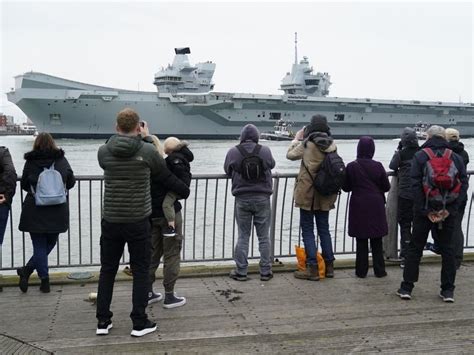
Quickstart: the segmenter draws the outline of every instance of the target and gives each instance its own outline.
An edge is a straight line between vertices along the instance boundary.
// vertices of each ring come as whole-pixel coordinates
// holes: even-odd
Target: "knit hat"
[[[446,139],[449,141],[459,141],[460,139],[460,135],[459,131],[453,128],[447,128],[445,131]]]
[[[418,139],[416,133],[414,129],[409,127],[405,127],[401,135],[401,143],[402,147],[413,146],[418,146]]]
[[[260,133],[256,126],[252,124],[246,124],[242,129],[240,137],[240,141],[241,143],[249,140],[258,143]]]
[[[304,128],[304,138],[307,138],[311,133],[316,132],[322,132],[326,133],[330,136],[330,129],[327,123],[327,119],[326,116],[319,114],[315,114],[317,115],[312,116],[310,123]]]

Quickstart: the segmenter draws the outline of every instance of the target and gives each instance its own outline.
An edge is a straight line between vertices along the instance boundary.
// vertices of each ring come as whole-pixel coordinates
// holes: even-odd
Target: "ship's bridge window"
[[[319,80],[315,79],[307,79],[306,81],[305,79],[305,84],[308,85],[317,85],[319,84]]]
[[[281,113],[279,112],[270,112],[270,116],[269,119],[274,120],[280,120],[281,116]]]
[[[343,114],[335,114],[334,117],[334,121],[344,121],[344,119],[345,115]]]

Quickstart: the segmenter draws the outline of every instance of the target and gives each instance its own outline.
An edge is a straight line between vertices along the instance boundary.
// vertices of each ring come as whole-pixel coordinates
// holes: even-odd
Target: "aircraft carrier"
[[[131,91],[77,82],[37,72],[29,72],[15,77],[15,89],[7,93],[8,100],[16,104],[34,123],[39,131],[50,132],[54,137],[97,138],[107,137],[115,132],[115,121],[117,112],[126,107],[136,110],[142,119],[147,121],[151,133],[164,137],[173,135],[181,138],[214,139],[236,138],[244,124],[253,123],[263,132],[269,130],[279,122],[291,122],[293,128],[297,130],[307,124],[313,114],[318,113],[327,116],[332,133],[337,138],[357,138],[364,135],[380,138],[398,137],[403,127],[413,127],[419,122],[457,128],[463,137],[474,136],[474,104],[408,100],[383,100],[367,98],[349,98],[327,97],[331,83],[329,73],[314,72],[306,56],[298,62],[295,39],[295,61],[290,72],[281,80],[282,95],[215,92],[212,80],[216,65],[210,61],[192,65],[189,61],[190,48],[176,48],[173,63],[155,73],[154,81],[158,92]]]

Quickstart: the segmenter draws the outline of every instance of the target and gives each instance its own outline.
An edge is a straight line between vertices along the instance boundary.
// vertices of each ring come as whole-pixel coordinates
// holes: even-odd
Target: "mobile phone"
[[[140,123],[139,121],[140,127],[144,128],[145,126],[145,122],[144,121],[140,121]]]

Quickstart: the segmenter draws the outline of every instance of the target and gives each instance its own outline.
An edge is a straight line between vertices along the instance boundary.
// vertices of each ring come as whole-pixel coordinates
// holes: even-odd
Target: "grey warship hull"
[[[308,96],[304,95],[267,95],[211,92],[207,93],[189,94],[130,91],[82,83],[32,71],[16,77],[16,88],[7,94],[8,100],[16,104],[34,123],[39,131],[50,132],[54,137],[95,138],[107,137],[115,132],[115,120],[117,112],[126,107],[136,110],[142,119],[147,121],[151,133],[161,136],[177,136],[183,138],[210,139],[237,138],[243,125],[253,122],[262,132],[271,129],[277,120],[288,120],[294,122],[293,127],[297,130],[308,122],[313,114],[320,113],[327,117],[333,135],[338,138],[357,138],[364,135],[380,138],[398,137],[403,127],[412,127],[419,121],[457,128],[464,137],[474,135],[474,103],[450,103],[421,101],[364,99]]]

